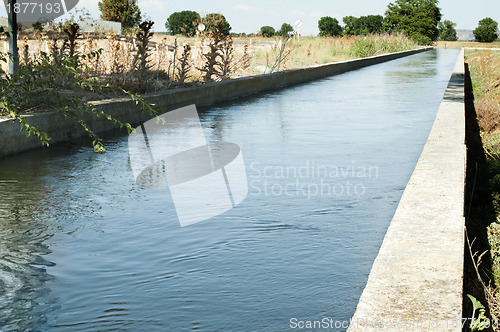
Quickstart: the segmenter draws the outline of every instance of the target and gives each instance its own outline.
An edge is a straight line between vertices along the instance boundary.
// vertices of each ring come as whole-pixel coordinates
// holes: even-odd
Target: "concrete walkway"
[[[351,324],[349,331],[461,331],[464,246],[464,188],[466,164],[464,92],[464,50],[459,56],[452,76],[429,137],[387,232],[379,253],[375,261]]]

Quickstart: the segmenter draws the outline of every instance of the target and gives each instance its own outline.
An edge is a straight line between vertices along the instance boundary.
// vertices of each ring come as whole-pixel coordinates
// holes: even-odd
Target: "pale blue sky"
[[[348,15],[357,16],[375,14],[383,15],[388,5],[392,0],[304,0],[272,1],[258,0],[249,1],[230,0],[216,0],[198,1],[190,0],[172,1],[150,0],[137,0],[142,12],[154,21],[156,31],[165,31],[164,24],[169,15],[175,11],[192,10],[202,13],[220,12],[225,15],[232,27],[232,32],[257,32],[261,26],[268,25],[279,28],[283,22],[293,24],[298,18],[304,22],[300,32],[304,35],[314,35],[318,33],[317,23],[320,17],[325,16],[336,17],[342,24],[342,18]],[[500,23],[500,0],[477,0],[473,1],[457,0],[441,0],[439,3],[444,19],[449,19],[457,23],[457,29],[474,29],[481,18],[490,17]],[[100,14],[97,4],[100,0],[80,0],[78,7],[87,9],[96,19]],[[5,8],[1,7],[0,16],[6,16]]]

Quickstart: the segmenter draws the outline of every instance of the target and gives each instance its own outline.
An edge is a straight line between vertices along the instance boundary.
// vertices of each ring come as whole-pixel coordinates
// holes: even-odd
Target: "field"
[[[206,56],[210,51],[210,37],[199,37],[169,36],[162,34],[154,34],[148,42],[147,54],[148,70],[154,79],[138,81],[134,62],[137,55],[137,40],[136,36],[96,35],[83,35],[75,40],[76,53],[85,57],[99,50],[103,50],[98,59],[91,59],[80,65],[92,68],[92,74],[99,77],[104,77],[126,89],[142,93],[192,84],[204,83],[204,73],[201,69],[206,63]],[[406,50],[417,48],[416,44],[401,34],[395,35],[384,34],[379,35],[340,37],[336,38],[308,37],[285,39],[279,37],[269,38],[256,37],[252,38],[230,38],[228,43],[218,51],[227,54],[228,69],[225,76],[213,79],[217,80],[262,74],[295,68],[301,68],[321,64]],[[36,58],[42,53],[48,54],[53,60],[66,51],[67,45],[64,40],[68,38],[64,33],[40,34],[31,34],[19,38],[18,44],[21,66]],[[2,70],[7,71],[7,64],[3,63]],[[5,42],[4,49],[0,51],[7,52]],[[181,78],[178,72],[184,72]]]
[[[500,42],[487,43],[471,42],[466,42],[458,41],[454,42],[448,41],[439,41],[437,42],[436,43],[436,47],[439,48],[450,48],[454,49],[469,48],[500,48]]]

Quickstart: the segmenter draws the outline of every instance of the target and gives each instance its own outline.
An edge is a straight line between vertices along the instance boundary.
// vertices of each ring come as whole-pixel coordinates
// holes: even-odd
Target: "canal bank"
[[[167,111],[191,104],[201,107],[246,96],[287,87],[335,75],[430,50],[431,48],[422,48],[420,49],[394,53],[353,60],[339,62],[299,69],[288,70],[271,74],[247,77],[208,84],[197,87],[171,90],[150,94],[144,96],[147,102],[155,104],[155,108],[163,111]],[[28,115],[29,122],[41,131],[47,132],[51,138],[50,144],[66,141],[87,135],[78,123],[65,118],[57,112],[47,112]],[[42,146],[37,137],[27,137],[25,131],[19,131],[19,125],[8,119],[0,119],[0,138],[3,143],[0,149],[0,158]],[[121,121],[136,124],[146,121],[151,117],[147,112],[139,110],[134,101],[124,98],[115,99],[93,102],[97,109],[113,116]],[[85,119],[94,132],[100,133],[119,127],[106,119],[96,119],[90,116]]]
[[[457,61],[430,134],[389,227],[352,320],[350,331],[462,331],[463,274],[464,250],[464,195],[466,164],[464,86],[464,53],[462,49]]]

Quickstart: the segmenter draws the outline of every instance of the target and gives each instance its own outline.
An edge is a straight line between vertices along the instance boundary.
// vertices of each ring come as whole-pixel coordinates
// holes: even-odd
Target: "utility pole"
[[[8,36],[9,42],[9,74],[13,75],[17,72],[18,64],[17,34],[18,27],[17,24],[17,13],[15,12],[15,8],[16,0],[8,0],[8,26],[9,38]]]

